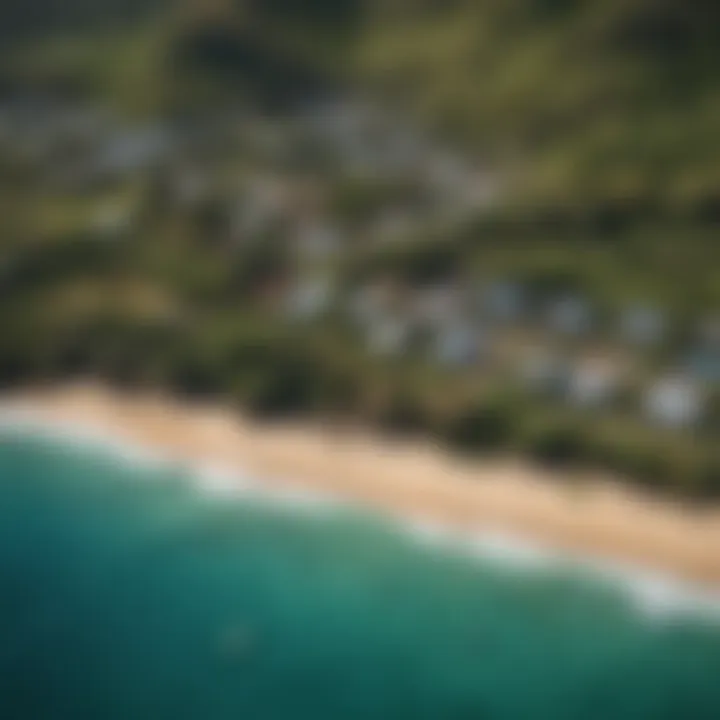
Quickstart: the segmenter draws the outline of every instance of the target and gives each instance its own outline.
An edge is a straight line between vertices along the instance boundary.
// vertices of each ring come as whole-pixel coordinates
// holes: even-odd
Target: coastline
[[[192,404],[152,393],[123,393],[96,385],[86,384],[20,391],[0,398],[0,410],[12,425],[13,417],[30,419],[31,424],[87,433],[197,468],[208,468],[208,482],[219,492],[240,491],[245,476],[270,493],[301,498],[310,494],[380,513],[410,524],[429,540],[446,533],[486,538],[485,544],[500,550],[525,543],[596,566],[598,560],[629,569],[640,568],[705,587],[720,588],[720,508],[702,512],[647,496],[604,478],[583,481],[582,489],[558,482],[547,472],[520,462],[460,460],[427,443],[400,443],[357,431],[342,431],[305,422],[261,425],[218,405]]]

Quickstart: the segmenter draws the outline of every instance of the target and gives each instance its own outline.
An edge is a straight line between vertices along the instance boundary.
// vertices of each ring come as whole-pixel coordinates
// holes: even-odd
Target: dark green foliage
[[[396,390],[389,395],[382,403],[373,419],[382,429],[390,433],[402,435],[414,435],[431,432],[430,421],[427,411],[419,400],[408,391]]]
[[[355,272],[360,276],[387,275],[413,285],[430,284],[451,279],[460,273],[464,256],[462,247],[456,243],[441,240],[420,238],[415,241],[409,241],[379,252],[356,265]]]
[[[251,16],[255,20],[261,23],[272,23],[284,25],[297,25],[304,26],[316,31],[320,28],[328,32],[346,31],[354,28],[360,19],[364,4],[363,0],[251,0],[243,3],[244,8]]]
[[[500,204],[459,228],[440,232],[420,224],[414,235],[395,245],[368,243],[374,222],[386,209],[423,216],[430,206],[415,177],[381,181],[342,179],[329,152],[319,163],[309,142],[299,166],[327,170],[328,212],[357,241],[337,269],[346,289],[365,280],[392,279],[401,302],[410,288],[445,281],[517,280],[528,292],[533,320],[540,319],[546,299],[567,293],[589,296],[604,321],[630,301],[648,299],[681,323],[641,371],[649,373],[669,364],[693,341],[692,322],[719,303],[717,222],[720,217],[720,105],[720,14],[714,0],[254,0],[210,11],[202,2],[173,18],[126,28],[124,20],[149,17],[162,3],[30,0],[7,8],[0,31],[0,47],[36,35],[26,54],[0,61],[0,90],[45,88],[39,77],[62,78],[53,88],[100,88],[119,109],[147,96],[158,115],[187,109],[203,117],[245,105],[262,110],[284,109],[339,89],[388,100],[387,107],[480,159],[502,180]],[[147,384],[185,395],[219,398],[266,419],[299,414],[350,415],[394,433],[425,435],[466,453],[519,449],[538,462],[560,467],[596,466],[656,490],[699,499],[720,497],[716,442],[720,413],[716,397],[697,437],[648,428],[636,416],[643,377],[627,400],[611,408],[628,426],[613,432],[594,427],[590,412],[577,422],[564,407],[539,396],[512,403],[450,373],[414,376],[417,352],[376,363],[366,357],[332,308],[327,321],[294,329],[277,315],[285,282],[297,269],[276,226],[257,237],[231,237],[232,181],[263,153],[232,142],[233,132],[215,134],[210,121],[199,161],[215,171],[213,197],[181,211],[172,199],[172,176],[143,178],[151,188],[131,236],[104,241],[90,232],[38,231],[30,220],[44,219],[47,187],[35,187],[36,166],[10,154],[0,159],[0,215],[9,227],[2,238],[0,386],[88,375],[130,385]],[[73,32],[60,51],[48,40],[60,30]],[[477,368],[493,384],[506,368]],[[107,49],[92,36],[103,27],[113,39]],[[96,193],[124,193],[122,183],[112,183]],[[611,331],[606,323],[593,341],[605,342]],[[98,199],[90,191],[84,212]]]
[[[25,0],[21,2],[9,2],[4,4],[0,29],[0,46],[4,43],[37,36],[44,37],[55,34],[83,31],[89,32],[138,21],[157,11],[170,5],[170,0],[81,0]]]
[[[507,446],[512,439],[516,428],[516,420],[509,408],[500,403],[492,401],[485,401],[463,409],[448,422],[444,433],[446,441],[453,447],[466,451],[484,451],[496,449]]]
[[[189,28],[178,37],[171,48],[171,57],[168,64],[176,75],[176,80],[182,84],[184,77],[198,76],[216,85],[220,82],[233,92],[239,92],[247,98],[267,108],[274,109],[285,106],[289,102],[301,100],[326,88],[326,84],[320,71],[309,66],[304,59],[288,53],[283,47],[271,47],[251,29],[246,30],[233,26],[213,23]]]
[[[60,239],[52,244],[43,247],[41,251],[33,251],[32,246],[9,254],[7,260],[9,266],[0,285],[0,298],[15,299],[23,293],[46,289],[56,281],[66,282],[72,278],[92,274],[96,277],[114,272],[119,269],[122,259],[116,247],[88,235]]]
[[[698,469],[690,491],[698,500],[709,500],[716,501],[720,500],[720,458],[716,455],[703,462]]]
[[[284,416],[306,412],[311,409],[314,397],[313,389],[308,375],[298,368],[284,368],[276,372],[269,372],[261,376],[249,387],[243,391],[241,398],[244,407],[253,414],[265,418]]]
[[[233,289],[239,293],[248,293],[268,282],[281,281],[288,275],[291,269],[291,264],[287,254],[282,247],[271,238],[264,239],[245,251],[238,259],[233,271],[231,278]]]
[[[581,429],[569,424],[556,424],[540,428],[532,432],[527,442],[527,450],[530,456],[542,464],[561,467],[577,465],[586,459],[588,450],[587,441]]]

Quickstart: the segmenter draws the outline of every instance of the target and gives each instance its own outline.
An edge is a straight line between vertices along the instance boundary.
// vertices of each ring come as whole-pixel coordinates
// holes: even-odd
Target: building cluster
[[[720,384],[720,314],[709,313],[698,328],[677,328],[667,312],[650,302],[630,305],[608,316],[600,313],[590,297],[578,292],[541,296],[519,281],[496,278],[458,279],[413,286],[392,277],[377,277],[349,283],[341,271],[348,258],[399,242],[409,244],[431,232],[438,236],[493,205],[503,184],[500,174],[445,147],[426,132],[411,127],[371,104],[345,98],[319,102],[272,119],[244,109],[151,122],[123,121],[107,109],[76,102],[25,96],[0,103],[0,152],[10,165],[31,169],[46,193],[99,195],[83,221],[85,230],[103,239],[139,233],[144,208],[151,200],[172,212],[202,215],[205,240],[226,245],[233,253],[229,262],[242,262],[242,251],[264,242],[275,243],[290,260],[291,271],[274,287],[275,308],[290,322],[307,323],[332,318],[350,328],[367,353],[378,358],[407,357],[454,371],[510,374],[522,388],[582,407],[602,408],[629,402],[648,422],[678,428],[702,424]],[[675,340],[679,335],[686,339],[679,352]],[[123,191],[139,184],[141,194]],[[670,346],[675,350],[672,358],[661,352]]]
[[[367,353],[378,358],[398,358],[427,363],[450,372],[476,373],[510,380],[529,392],[581,408],[604,409],[627,408],[654,425],[676,428],[698,427],[708,419],[720,387],[720,341],[706,330],[714,324],[710,318],[692,330],[679,347],[675,341],[679,328],[674,327],[665,311],[650,304],[634,303],[609,316],[601,317],[589,299],[577,294],[543,298],[531,295],[518,283],[498,280],[444,284],[409,289],[388,278],[371,281],[351,290],[333,285],[326,275],[298,281],[288,315],[294,321],[319,321],[330,316],[343,319],[352,327]]]

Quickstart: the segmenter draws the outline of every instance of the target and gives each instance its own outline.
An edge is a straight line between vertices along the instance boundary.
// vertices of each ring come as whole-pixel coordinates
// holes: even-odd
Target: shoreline
[[[720,508],[702,512],[644,495],[606,479],[596,479],[577,489],[560,483],[547,472],[517,461],[464,461],[426,443],[397,442],[357,431],[339,432],[308,422],[261,425],[217,405],[190,403],[152,393],[127,393],[89,384],[19,391],[0,398],[0,410],[12,426],[12,417],[29,419],[31,425],[68,430],[110,441],[202,470],[211,489],[229,493],[243,489],[243,478],[252,477],[251,485],[269,494],[316,498],[380,513],[416,529],[418,535],[433,543],[440,536],[474,537],[478,543],[506,545],[522,555],[537,544],[539,554],[565,557],[590,569],[616,567],[625,575],[673,578],[720,591]]]

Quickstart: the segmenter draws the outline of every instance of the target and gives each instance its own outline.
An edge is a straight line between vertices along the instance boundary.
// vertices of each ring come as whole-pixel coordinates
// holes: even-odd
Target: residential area
[[[76,246],[116,258],[131,257],[132,273],[105,268],[112,275],[122,275],[117,296],[93,297],[91,270],[86,301],[58,297],[57,312],[65,302],[76,309],[67,338],[116,304],[113,311],[142,326],[166,322],[201,326],[203,311],[220,308],[226,327],[250,322],[291,335],[300,347],[322,334],[371,374],[385,373],[385,403],[416,391],[399,388],[417,378],[434,405],[452,397],[461,405],[515,403],[523,415],[557,416],[546,442],[563,444],[581,422],[618,424],[648,437],[676,436],[710,449],[720,427],[720,307],[707,307],[694,315],[660,297],[638,293],[628,299],[597,297],[568,271],[553,280],[553,268],[529,273],[523,257],[543,256],[542,240],[534,249],[512,249],[511,262],[495,268],[484,259],[504,243],[484,221],[500,204],[513,174],[460,150],[369,102],[339,97],[308,102],[271,116],[246,106],[150,121],[131,121],[87,101],[37,94],[4,98],[0,105],[0,180],[5,188],[3,281],[6,293],[32,283],[40,248],[55,247],[59,259],[50,272],[60,272],[63,253]],[[360,370],[351,395],[364,395]],[[6,374],[12,374],[13,357],[5,357]]]

